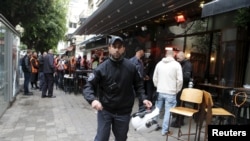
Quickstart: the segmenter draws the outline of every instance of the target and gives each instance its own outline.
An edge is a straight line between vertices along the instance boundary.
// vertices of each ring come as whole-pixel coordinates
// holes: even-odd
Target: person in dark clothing
[[[142,58],[144,56],[145,52],[143,47],[141,46],[137,46],[135,50],[135,54],[134,57],[130,58],[130,61],[136,66],[137,70],[139,73],[142,80],[144,80],[145,76],[144,70],[144,66]],[[139,111],[144,111],[145,109],[145,107],[142,101],[140,100],[139,99],[138,108],[139,106]]]
[[[39,56],[38,60],[39,62],[39,75],[38,73],[39,77],[38,75],[39,83],[39,88],[41,92],[44,84],[44,75],[43,70],[44,60],[44,56],[48,55],[47,54],[47,52],[43,52],[43,54]]]
[[[53,96],[53,91],[54,81],[54,77],[53,75],[55,71],[54,62],[53,50],[51,48],[48,52],[48,53],[44,58],[44,62],[43,69],[45,81],[43,82],[45,82],[42,90],[42,96],[40,97],[44,98],[47,97],[51,98],[55,98],[57,96]],[[48,91],[48,95],[46,95],[47,93]]]
[[[128,59],[124,58],[125,47],[124,47],[122,38],[117,36],[110,36],[108,49],[109,51],[109,58],[105,61],[97,66],[89,76],[86,84],[83,90],[83,96],[93,108],[97,110],[97,123],[98,121],[97,133],[94,140],[97,141],[109,141],[111,126],[116,141],[126,141],[129,128],[130,119],[133,107],[136,94],[142,99],[146,107],[150,108],[153,104],[148,100],[146,98],[143,82],[134,64]]]
[[[32,52],[29,48],[27,51],[27,54],[23,57],[22,62],[22,69],[24,73],[24,95],[33,95],[33,93],[29,91],[29,87],[31,72],[31,68],[30,59]]]
[[[157,61],[156,61],[154,56],[152,55],[151,54],[145,63],[144,70],[144,72],[146,76],[144,80],[145,90],[146,88],[146,93],[148,97],[148,99],[153,103],[151,104],[155,105],[155,102],[157,98],[156,88],[153,83],[153,80],[152,80],[155,67],[157,63]]]
[[[192,66],[191,62],[187,59],[186,60],[184,52],[181,51],[177,53],[176,58],[177,61],[180,62],[181,66],[182,66],[183,78],[183,84],[182,89],[177,95],[177,106],[180,106],[181,102],[180,99],[181,93],[184,88],[188,88],[188,86],[189,82],[192,77]],[[172,122],[171,126],[173,127],[177,127],[177,128],[183,125],[184,125],[184,117],[182,116],[177,116],[175,120],[175,121]]]

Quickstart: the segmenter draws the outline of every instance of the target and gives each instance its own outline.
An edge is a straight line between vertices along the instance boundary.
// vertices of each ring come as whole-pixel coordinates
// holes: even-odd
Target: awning
[[[204,4],[204,6],[202,10],[202,17],[214,16],[212,15],[214,15],[223,13],[235,10],[245,7],[249,7],[250,5],[250,0],[215,0],[206,4]]]
[[[172,12],[178,8],[179,8],[192,3],[196,1],[197,0],[118,0],[106,0],[90,17],[86,19],[86,21],[72,34],[76,35],[80,35],[101,34],[110,34],[110,33],[118,31],[125,28],[150,19],[157,16],[168,13],[168,12]]]
[[[83,47],[81,46],[86,46],[86,44],[87,44],[101,40],[106,37],[103,35],[96,35],[98,36],[91,37],[91,38],[86,40],[82,42],[77,45],[78,46]]]
[[[69,47],[59,50],[61,51],[71,51],[76,47],[72,46],[69,46]]]

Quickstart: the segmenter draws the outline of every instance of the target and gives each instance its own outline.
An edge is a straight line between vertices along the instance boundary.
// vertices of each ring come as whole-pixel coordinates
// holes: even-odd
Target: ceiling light
[[[175,19],[177,23],[181,23],[186,21],[185,17],[183,17],[185,16],[181,14],[176,16],[175,15]]]
[[[166,5],[163,1],[162,3],[162,7],[165,7]]]
[[[132,5],[133,4],[133,0],[129,0],[129,4]]]

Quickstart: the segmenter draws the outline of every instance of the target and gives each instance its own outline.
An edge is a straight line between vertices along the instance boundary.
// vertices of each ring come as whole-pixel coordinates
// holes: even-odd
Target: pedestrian
[[[22,58],[22,63],[21,61],[22,68],[24,75],[24,95],[33,95],[33,93],[29,91],[29,87],[31,72],[31,68],[30,59],[32,52],[30,49],[27,49],[27,51],[26,55]]]
[[[130,119],[133,107],[136,93],[142,100],[143,98],[143,102],[147,108],[151,108],[152,104],[149,100],[146,99],[145,91],[143,85],[143,81],[140,77],[134,64],[128,59],[124,58],[125,54],[125,50],[124,43],[122,38],[118,36],[110,36],[108,47],[109,54],[109,58],[105,61],[97,66],[90,75],[85,86],[84,85],[83,94],[84,98],[90,103],[93,108],[97,110],[97,120],[98,124],[97,131],[94,141],[109,141],[111,127],[116,141],[126,141],[129,128]]]
[[[44,66],[44,58],[47,54],[47,52],[43,52],[43,54],[39,56],[38,60],[39,62],[39,75],[38,73],[39,77],[38,75],[39,83],[39,88],[41,92],[43,87],[43,86],[45,82],[44,81],[43,64]]]
[[[44,58],[44,62],[43,69],[45,82],[42,90],[42,96],[40,97],[44,98],[47,97],[51,98],[55,98],[57,96],[53,96],[54,77],[54,75],[53,77],[55,71],[54,62],[53,50],[51,49],[50,49],[47,54]]]
[[[63,82],[65,71],[65,63],[64,56],[65,55],[61,56],[60,60],[58,62],[57,67],[56,65],[57,70],[56,68],[58,77],[58,82],[59,88],[63,90]]]
[[[97,54],[93,54],[91,58],[91,69],[95,69],[99,64],[99,56]]]
[[[180,92],[178,92],[177,97],[177,106],[180,106],[181,102],[180,98],[182,90],[185,88],[189,88],[188,87],[189,82],[192,77],[192,64],[189,60],[185,58],[185,56],[184,52],[181,51],[177,53],[176,58],[177,61],[180,62],[181,66],[182,66],[183,80],[183,86]],[[183,125],[184,125],[184,117],[182,116],[176,116],[175,121],[174,120],[171,124],[171,127],[175,127],[178,128]]]
[[[38,76],[39,64],[37,56],[37,52],[33,51],[35,52],[32,52],[32,55],[30,60],[31,66],[31,79],[30,77],[31,87],[33,89],[39,89],[37,82],[38,80]]]
[[[157,97],[156,88],[153,83],[153,80],[152,80],[155,67],[157,63],[155,58],[153,54],[152,54],[145,60],[144,71],[145,75],[144,82],[146,93],[146,94],[148,98],[152,103],[154,106],[155,104],[155,102]]]
[[[169,123],[170,113],[169,109],[176,106],[176,97],[177,93],[181,90],[183,82],[182,69],[180,63],[175,60],[174,58],[174,54],[173,50],[167,50],[166,55],[166,57],[161,60],[161,61],[157,63],[153,76],[153,81],[156,88],[157,88],[158,96],[156,103],[156,107],[157,107],[161,110],[164,104],[165,104],[164,118],[163,119],[161,133],[164,137],[167,134],[171,135],[172,133],[169,129]]]
[[[135,50],[135,54],[134,57],[130,58],[130,60],[136,67],[141,79],[144,80],[144,78],[146,78],[144,71],[144,67],[143,60],[142,60],[145,53],[144,48],[141,46],[137,46]],[[138,103],[139,110],[140,112],[145,111],[145,107],[142,101],[140,99]]]

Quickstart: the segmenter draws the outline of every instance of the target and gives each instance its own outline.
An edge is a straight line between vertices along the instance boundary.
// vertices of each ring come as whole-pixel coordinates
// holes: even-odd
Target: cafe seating
[[[71,93],[74,89],[74,77],[72,75],[66,74],[64,76],[64,92],[66,93],[67,92]]]
[[[202,111],[201,114],[200,118],[201,118],[199,127],[198,136],[198,140],[199,140],[202,128],[204,127],[205,129],[204,137],[204,141],[208,140],[207,139],[208,130],[207,132],[208,125],[213,124],[217,121],[213,122],[213,119],[218,120],[218,124],[221,125],[225,123],[223,122],[225,117],[228,117],[233,119],[232,122],[233,120],[232,124],[235,124],[235,115],[223,108],[219,107],[213,107],[214,105],[212,97],[212,95],[208,92],[204,90],[203,96],[203,101],[201,111]],[[205,121],[205,126],[203,126],[203,122]],[[217,117],[219,118],[216,118]]]
[[[249,95],[245,92],[241,91],[237,91],[233,94],[232,99],[232,110],[236,117],[236,123],[239,124],[250,124],[250,114],[249,116],[250,110],[250,99]]]
[[[181,105],[176,107],[171,108],[170,111],[170,116],[171,118],[172,114],[180,115],[181,116],[188,117],[189,119],[189,127],[187,133],[183,133],[180,125],[178,132],[178,140],[179,140],[181,136],[186,135],[188,136],[188,141],[190,141],[190,135],[195,135],[195,140],[196,138],[197,126],[196,127],[196,131],[195,133],[191,133],[191,128],[193,117],[193,116],[199,112],[200,108],[200,104],[202,103],[203,97],[203,91],[199,89],[191,88],[184,88],[182,92],[180,97],[181,103]],[[169,122],[169,126],[170,125],[171,119],[170,117]],[[168,141],[168,136],[170,135],[167,135],[167,139],[166,140]],[[191,104],[192,106],[189,105]]]

